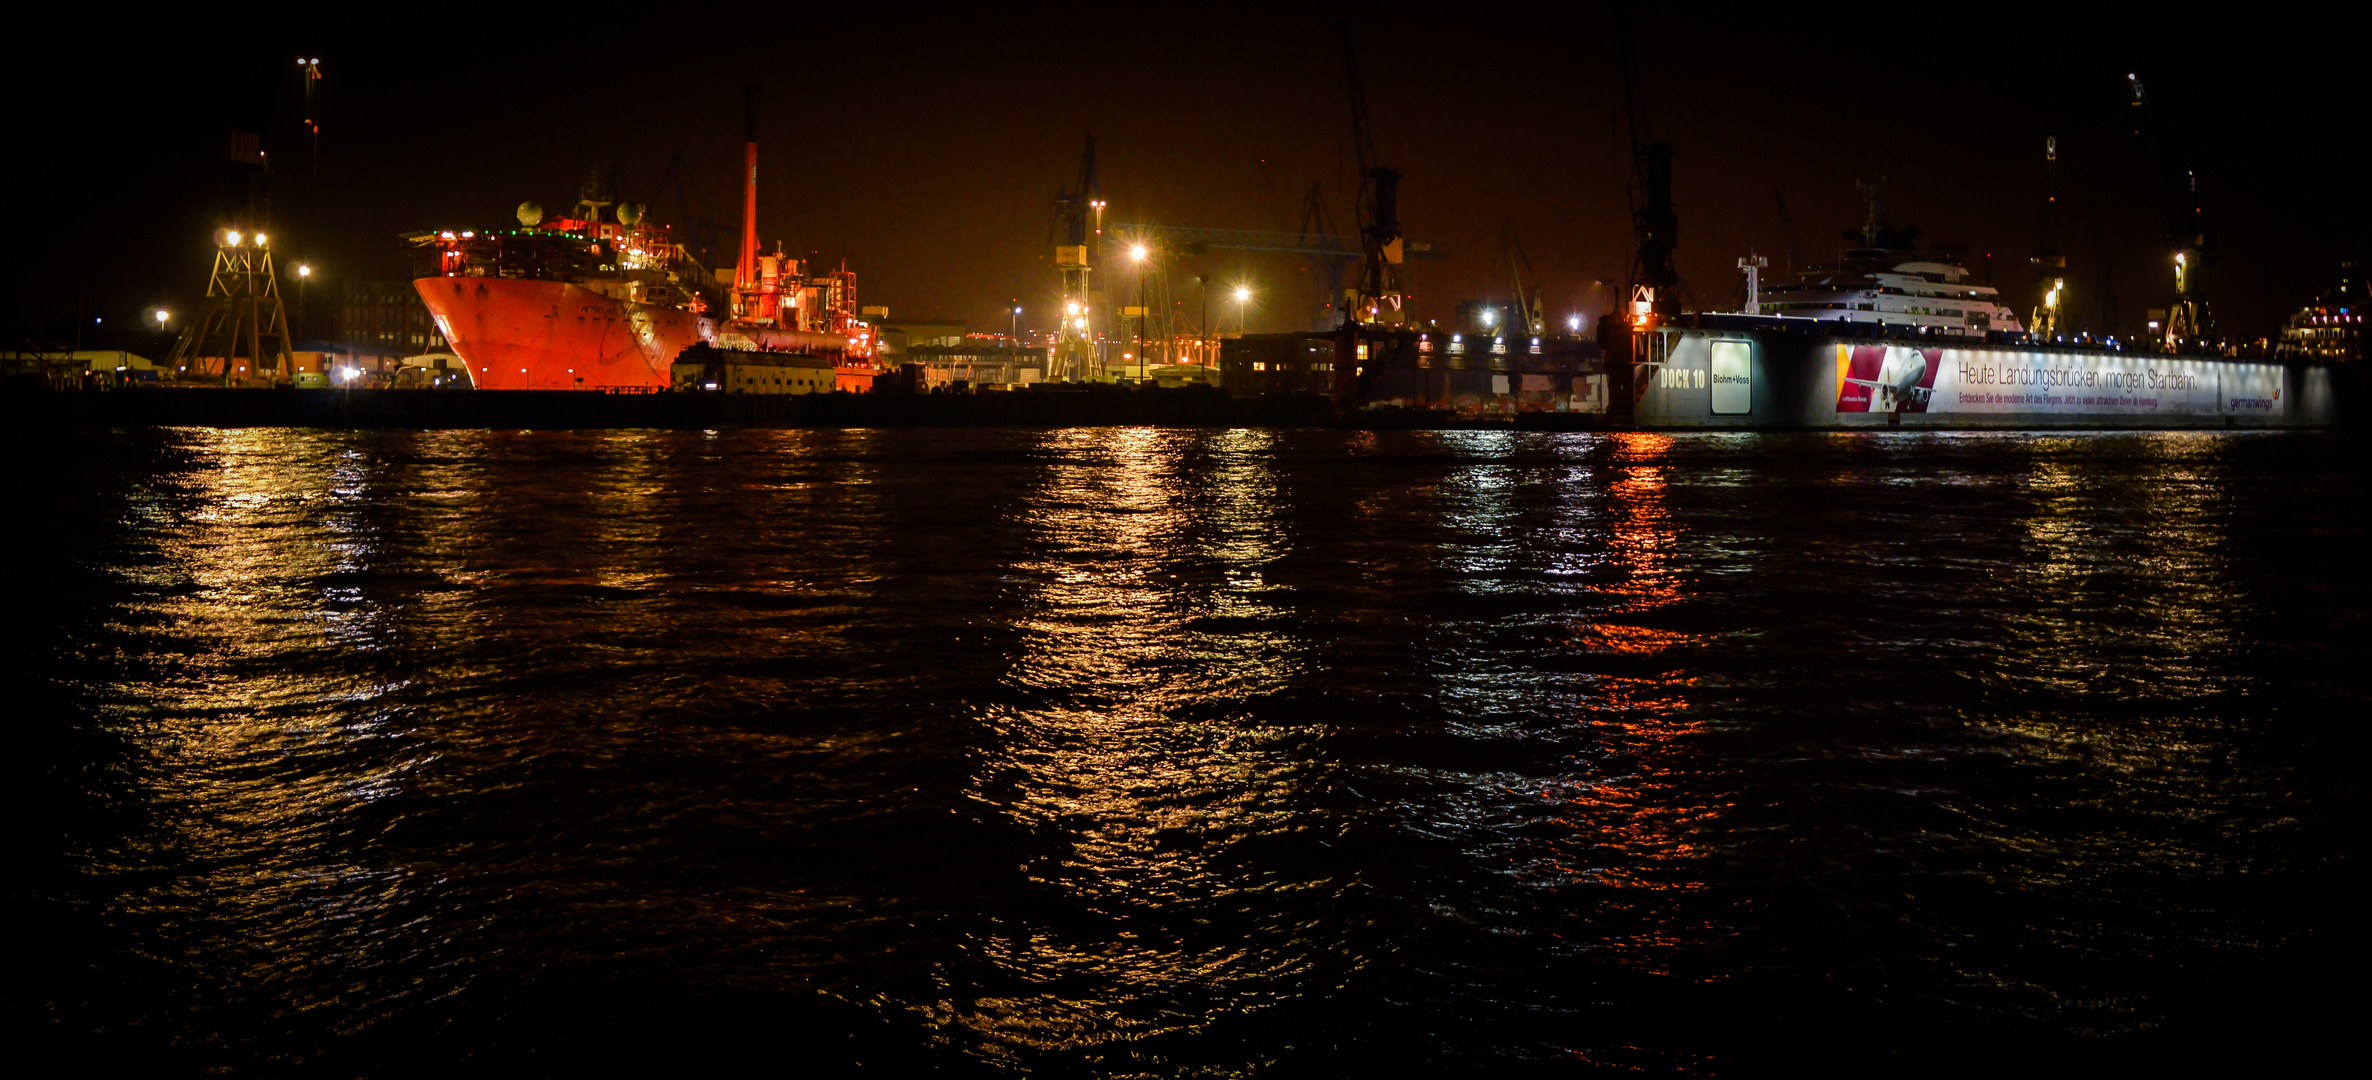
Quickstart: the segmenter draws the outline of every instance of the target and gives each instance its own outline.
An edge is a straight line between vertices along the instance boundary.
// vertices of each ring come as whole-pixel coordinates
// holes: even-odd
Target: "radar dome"
[[[532,201],[525,201],[518,205],[516,212],[517,218],[521,225],[531,227],[539,224],[543,217],[543,211],[539,204]]]
[[[621,224],[631,227],[638,223],[644,212],[644,205],[628,202],[620,204],[617,213],[617,219]]]

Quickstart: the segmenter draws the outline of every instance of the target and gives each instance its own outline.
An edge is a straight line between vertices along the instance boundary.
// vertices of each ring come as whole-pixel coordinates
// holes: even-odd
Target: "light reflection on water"
[[[2230,1005],[2218,981],[2322,931],[2313,901],[2352,851],[2326,725],[2362,705],[2361,646],[2336,646],[2361,577],[2312,574],[2363,543],[2363,477],[2347,442],[2253,435],[1572,435],[1103,429],[1032,432],[485,433],[155,432],[58,436],[33,497],[51,529],[12,538],[11,562],[59,568],[17,584],[21,671],[50,829],[20,843],[29,915],[58,926],[28,980],[51,1032],[185,1064],[407,1072],[441,1064],[540,1071],[692,1042],[722,1055],[794,1033],[813,1060],[1178,1073],[1503,1063],[1753,1069],[1824,1033],[1880,1056],[1921,1032],[2021,1048],[2068,1033],[2139,1038]]]

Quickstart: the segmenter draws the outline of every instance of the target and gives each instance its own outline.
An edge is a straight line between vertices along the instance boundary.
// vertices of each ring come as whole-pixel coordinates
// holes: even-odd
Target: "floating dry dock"
[[[1940,428],[2152,428],[2325,426],[2338,422],[2346,379],[2327,364],[2131,352],[2110,346],[1852,332],[1839,325],[1763,317],[1706,315],[1648,332],[1636,372],[1634,423],[1642,428],[1850,428],[1877,426]]]

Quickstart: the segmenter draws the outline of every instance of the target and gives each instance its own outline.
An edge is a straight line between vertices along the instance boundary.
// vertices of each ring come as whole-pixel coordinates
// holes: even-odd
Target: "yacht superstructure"
[[[1837,264],[1808,267],[1781,283],[1760,286],[1754,313],[1847,322],[1923,328],[1938,335],[1983,338],[1994,333],[2023,333],[2017,314],[2001,303],[1998,289],[1969,281],[1969,270],[1951,261],[1921,254],[1916,247],[1917,228],[1891,229],[1883,223],[1875,188],[1864,185],[1872,207],[1863,228],[1843,234],[1859,245],[1845,251]]]

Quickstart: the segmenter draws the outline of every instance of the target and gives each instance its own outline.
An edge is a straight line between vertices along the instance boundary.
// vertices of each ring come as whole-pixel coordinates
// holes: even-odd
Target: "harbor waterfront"
[[[2355,1024],[2367,640],[2372,444],[2344,431],[2017,432],[1913,431],[1651,433],[1148,428],[628,431],[5,428],[32,524],[5,530],[13,782],[24,817],[10,834],[12,1044],[100,1070],[401,1075],[689,1071],[758,1059],[809,1072],[1194,1076],[1636,1071],[1729,1075],[2226,1067],[2289,1072],[2340,1046]]]

